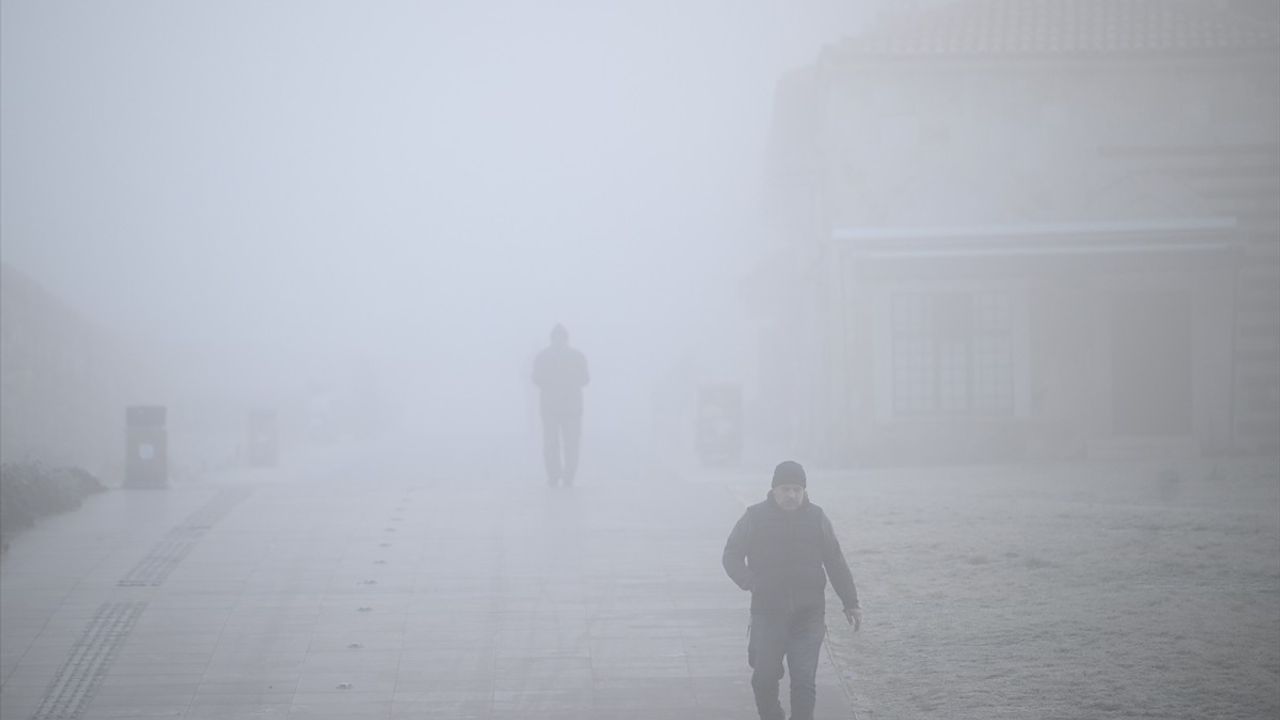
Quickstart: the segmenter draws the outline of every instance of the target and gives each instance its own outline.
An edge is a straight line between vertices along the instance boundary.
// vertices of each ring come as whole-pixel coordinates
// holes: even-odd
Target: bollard
[[[734,466],[740,461],[742,448],[743,418],[741,385],[733,383],[710,383],[699,386],[696,433],[696,447],[699,458],[704,466]]]
[[[166,411],[165,406],[131,406],[126,408],[126,460],[123,487],[133,489],[162,489],[168,486]]]

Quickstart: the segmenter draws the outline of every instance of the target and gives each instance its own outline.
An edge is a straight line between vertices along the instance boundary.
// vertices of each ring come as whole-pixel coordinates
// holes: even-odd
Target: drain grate
[[[168,576],[191,551],[208,530],[251,494],[249,489],[235,488],[222,491],[180,524],[171,529],[117,584],[123,587],[153,587],[161,585]]]
[[[145,602],[112,602],[102,604],[73,647],[69,658],[58,671],[32,720],[74,720],[81,717],[105,675],[112,660],[146,606]]]

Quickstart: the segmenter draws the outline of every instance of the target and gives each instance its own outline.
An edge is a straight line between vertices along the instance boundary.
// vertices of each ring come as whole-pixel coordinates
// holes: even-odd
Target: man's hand
[[[854,631],[857,632],[860,628],[862,621],[862,610],[858,607],[845,607],[843,612],[848,622],[854,626]]]

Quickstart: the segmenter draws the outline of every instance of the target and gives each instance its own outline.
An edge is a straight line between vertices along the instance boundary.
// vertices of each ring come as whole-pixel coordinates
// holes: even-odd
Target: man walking
[[[551,332],[551,344],[536,355],[531,379],[540,389],[540,403],[543,434],[543,452],[548,484],[554,486],[562,480],[567,487],[573,484],[578,464],[583,406],[582,388],[588,384],[589,376],[586,358],[581,352],[568,345],[568,331],[558,323]]]
[[[740,588],[751,592],[751,620],[748,653],[754,696],[761,720],[784,720],[778,685],[784,674],[784,658],[790,675],[791,720],[812,720],[816,697],[816,673],[821,644],[825,634],[825,590],[828,577],[842,603],[845,616],[857,632],[862,620],[854,581],[832,526],[823,510],[807,500],[807,477],[801,464],[786,460],[775,467],[770,492],[764,501],[749,507],[733,529],[725,546],[722,561],[727,574]]]

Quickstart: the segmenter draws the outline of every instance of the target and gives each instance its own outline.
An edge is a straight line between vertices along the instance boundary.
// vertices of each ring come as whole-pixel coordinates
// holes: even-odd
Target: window
[[[900,416],[974,415],[1010,415],[1014,413],[1014,388],[1015,384],[1013,307],[1011,294],[998,292],[912,292],[895,294],[892,305],[892,401],[894,414]]]

